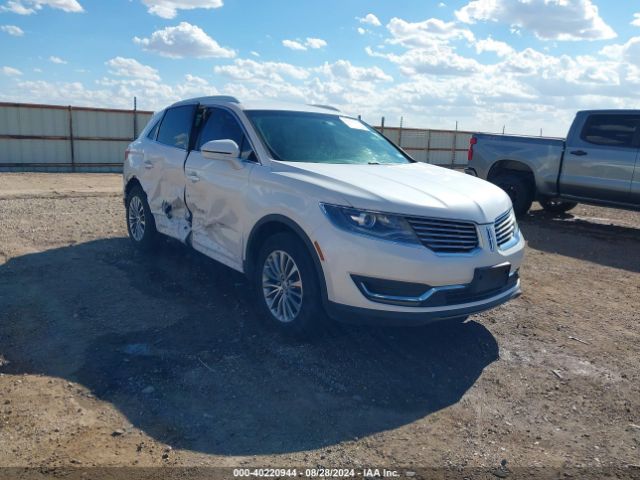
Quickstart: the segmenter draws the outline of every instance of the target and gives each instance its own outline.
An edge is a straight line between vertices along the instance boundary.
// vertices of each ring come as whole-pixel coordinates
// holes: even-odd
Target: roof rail
[[[319,104],[308,104],[308,105],[313,107],[320,108],[339,112],[341,111],[337,108],[332,106]]]
[[[186,105],[207,103],[212,102],[219,102],[240,103],[236,97],[223,95],[219,95],[215,96],[211,96],[197,97],[176,102],[172,106]]]

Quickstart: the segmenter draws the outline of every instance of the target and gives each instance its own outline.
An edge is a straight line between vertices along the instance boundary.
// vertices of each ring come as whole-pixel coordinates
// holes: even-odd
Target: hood
[[[493,184],[469,175],[445,168],[423,163],[392,165],[362,165],[285,162],[272,162],[273,173],[312,183],[344,198],[346,203],[353,207],[407,215],[426,216],[473,221],[479,223],[492,223],[499,216],[511,208],[511,202],[506,193]]]

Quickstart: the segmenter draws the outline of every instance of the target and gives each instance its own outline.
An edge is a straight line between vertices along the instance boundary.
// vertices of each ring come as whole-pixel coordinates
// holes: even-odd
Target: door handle
[[[143,163],[145,168],[148,169],[154,168],[153,167],[153,163],[151,161],[147,160],[146,159]]]
[[[578,156],[584,156],[588,153],[582,150],[573,150],[575,151],[571,151],[570,154]]]
[[[199,181],[200,179],[199,175],[196,173],[192,172],[192,173],[187,174],[187,178],[194,183]]]

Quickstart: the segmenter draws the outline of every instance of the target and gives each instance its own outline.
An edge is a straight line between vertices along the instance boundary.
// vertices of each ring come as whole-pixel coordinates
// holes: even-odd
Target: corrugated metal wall
[[[402,148],[417,161],[455,168],[463,168],[467,163],[467,154],[470,138],[473,132],[469,132],[445,130],[436,130],[390,127],[375,127],[388,138]]]
[[[152,112],[142,111],[9,103],[0,103],[0,171],[46,171],[121,172],[125,148],[136,137],[152,116]],[[418,161],[456,168],[464,167],[467,162],[467,151],[471,132],[390,127],[375,127]]]
[[[125,148],[136,137],[152,116],[152,112],[142,111],[9,103],[0,103],[0,171],[64,171],[117,172],[121,171]]]

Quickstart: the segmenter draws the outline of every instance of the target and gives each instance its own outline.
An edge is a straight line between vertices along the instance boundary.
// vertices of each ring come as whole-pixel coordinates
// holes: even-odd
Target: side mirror
[[[240,158],[240,151],[239,147],[235,141],[228,139],[221,140],[213,140],[205,143],[201,148],[201,153],[204,158],[215,160],[226,160],[230,162],[235,169],[239,170],[244,166],[243,162]]]
[[[222,140],[213,140],[205,143],[201,148],[202,155],[206,158],[216,159],[228,157],[229,158],[239,158],[240,154],[239,147],[235,141],[228,139]]]

